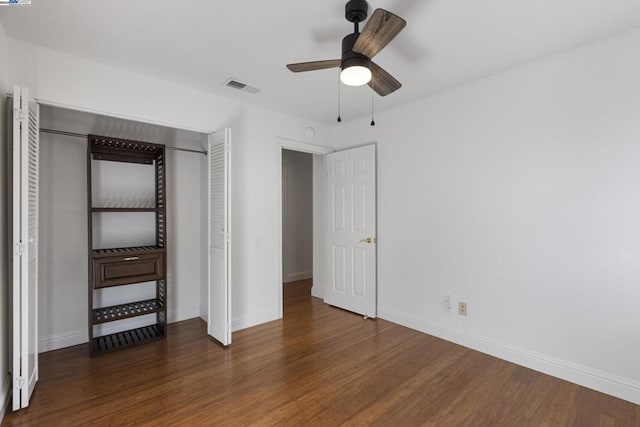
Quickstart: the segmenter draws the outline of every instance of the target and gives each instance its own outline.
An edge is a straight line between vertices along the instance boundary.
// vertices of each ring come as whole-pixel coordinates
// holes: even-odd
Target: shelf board
[[[162,208],[132,208],[118,207],[114,208],[100,207],[94,207],[90,209],[93,212],[157,212],[162,210]]]
[[[100,354],[124,348],[159,340],[165,338],[165,334],[160,323],[151,325],[112,334],[93,338],[91,345],[93,354]]]
[[[166,252],[166,249],[161,247],[155,246],[140,246],[136,247],[113,248],[99,249],[95,249],[91,251],[92,257],[95,258],[115,256],[135,255],[139,255],[143,254],[152,253]]]
[[[113,306],[94,309],[93,312],[93,324],[95,325],[119,320],[134,317],[156,313],[163,310],[163,307],[157,299],[149,299],[151,300],[140,301]]]

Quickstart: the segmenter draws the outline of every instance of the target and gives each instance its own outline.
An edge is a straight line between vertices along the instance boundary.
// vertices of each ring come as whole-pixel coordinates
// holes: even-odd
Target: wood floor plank
[[[89,359],[86,346],[78,346],[42,354],[40,358],[40,379],[28,410],[6,414],[3,425],[137,425],[298,426],[302,425],[409,426],[640,426],[640,406],[629,403],[379,319],[370,320],[327,305],[310,295],[311,280],[284,285],[284,319],[234,333],[232,346],[224,348],[207,337],[204,321],[194,319],[170,325],[166,340]]]

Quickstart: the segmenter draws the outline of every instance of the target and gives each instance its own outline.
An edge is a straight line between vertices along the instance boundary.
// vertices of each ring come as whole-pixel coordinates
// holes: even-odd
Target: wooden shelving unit
[[[146,326],[116,333],[93,338],[91,342],[91,349],[92,355],[95,355],[146,343],[159,340],[165,338],[165,328],[160,323],[152,325]]]
[[[95,207],[91,208],[92,213],[93,212],[156,212],[160,210],[157,208],[110,208],[98,207]]]
[[[93,321],[94,325],[143,315],[152,314],[161,311],[163,307],[162,301],[155,299],[141,301],[113,306],[93,309]]]
[[[89,297],[88,310],[90,352],[92,356],[165,338],[166,333],[166,188],[165,149],[164,145],[91,135],[89,135],[87,152],[88,226]],[[92,207],[92,175],[91,168],[92,160],[112,161],[150,165],[155,168],[155,207]],[[95,213],[127,213],[150,212],[155,214],[156,245],[100,249],[93,249],[93,218]],[[94,293],[103,288],[118,286],[133,286],[155,280],[155,297],[142,301],[134,301],[106,307],[94,307]],[[94,326],[155,313],[155,322],[150,325],[105,335],[95,336]]]

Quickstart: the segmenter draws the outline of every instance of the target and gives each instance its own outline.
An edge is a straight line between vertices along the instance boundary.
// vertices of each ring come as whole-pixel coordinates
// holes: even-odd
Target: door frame
[[[34,97],[33,100],[40,105],[59,108],[98,115],[107,116],[113,118],[122,119],[147,124],[160,126],[197,133],[208,135],[214,133],[220,129],[208,129],[194,128],[180,124],[173,123],[160,120],[156,120],[123,114],[116,111],[96,109],[76,104],[67,104],[58,102],[43,98]],[[7,96],[11,96],[9,93]]]
[[[283,227],[283,212],[282,207],[283,197],[282,184],[283,186],[282,167],[282,158],[283,150],[289,150],[323,156],[327,154],[337,151],[330,147],[315,144],[282,137],[276,137],[277,160],[278,168],[278,189],[277,193],[278,211],[278,215],[276,256],[277,274],[275,290],[278,297],[278,313],[279,318],[283,318],[283,271],[282,267],[283,259],[283,243],[282,239]],[[314,209],[313,216],[313,224],[317,226],[317,222],[322,220],[323,216],[318,217]]]

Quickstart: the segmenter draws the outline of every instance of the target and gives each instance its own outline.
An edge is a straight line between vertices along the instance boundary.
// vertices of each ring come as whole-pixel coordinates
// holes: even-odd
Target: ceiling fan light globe
[[[342,83],[349,86],[360,86],[365,85],[371,81],[372,75],[371,71],[368,67],[356,65],[357,66],[352,66],[343,68],[340,74],[340,78]]]

